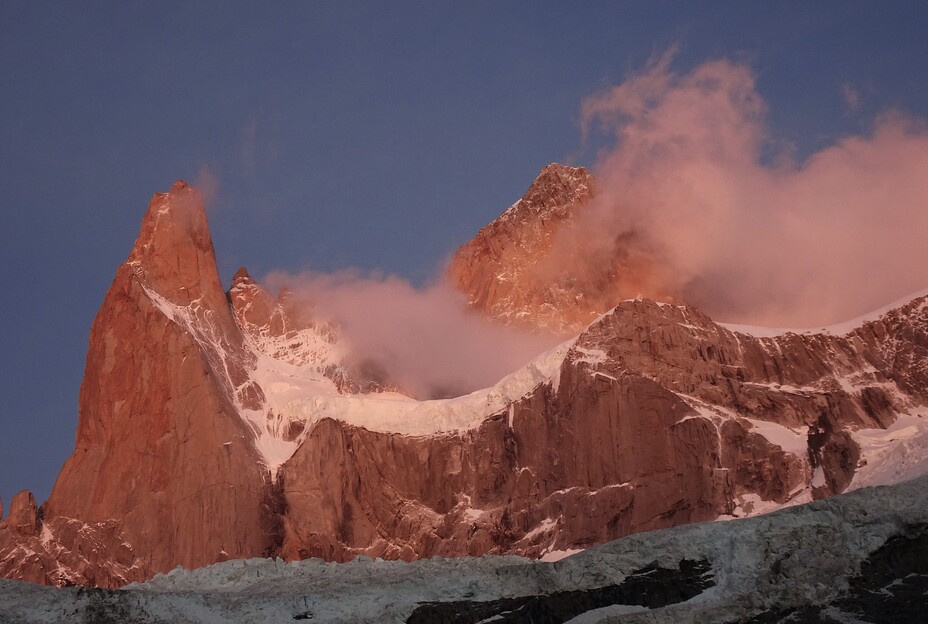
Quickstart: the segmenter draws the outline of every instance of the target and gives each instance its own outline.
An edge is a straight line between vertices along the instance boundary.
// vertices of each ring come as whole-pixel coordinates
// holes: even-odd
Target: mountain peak
[[[586,168],[568,166],[555,163],[551,163],[540,172],[519,203],[536,209],[566,206],[588,200],[592,195],[593,176]]]
[[[166,234],[182,234],[187,237],[199,237],[198,243],[203,244],[210,238],[203,199],[199,191],[182,180],[178,180],[173,184],[168,192],[156,193],[152,198],[143,220],[136,246],[155,243],[157,238],[165,238]]]
[[[186,305],[209,291],[213,296],[222,292],[203,200],[199,191],[182,180],[177,180],[168,192],[155,194],[142,221],[138,237],[127,261],[146,285],[157,293],[180,305]]]
[[[588,177],[591,175],[585,167],[576,167],[553,162],[543,168],[538,177],[539,178],[554,176],[561,177],[577,177],[575,176]]]
[[[495,220],[480,230],[475,238],[460,248],[449,266],[448,275],[452,284],[467,294],[470,304],[498,319],[537,327],[544,326],[555,331],[566,329],[577,332],[618,301],[596,302],[593,310],[588,309],[585,293],[574,288],[552,288],[552,276],[538,274],[538,268],[548,256],[556,234],[571,222],[594,195],[595,179],[588,169],[551,163],[542,170],[522,197]]]
[[[183,565],[187,569],[233,558],[272,556],[347,561],[360,554],[387,559],[458,555],[511,554],[535,557],[582,548],[628,533],[758,512],[864,485],[906,478],[923,471],[928,451],[928,423],[917,412],[928,402],[928,309],[924,295],[841,330],[759,336],[719,325],[694,308],[620,297],[641,267],[609,256],[590,277],[562,272],[551,244],[588,205],[590,174],[581,168],[547,166],[524,198],[461,249],[451,269],[472,303],[500,320],[560,331],[590,319],[573,337],[487,390],[447,401],[415,402],[371,393],[396,390],[378,360],[340,340],[339,329],[284,290],[276,299],[240,268],[228,295],[221,291],[203,206],[195,189],[179,184],[152,200],[130,260],[119,268],[91,330],[78,413],[77,442],[43,508],[25,491],[13,498],[8,521],[0,523],[0,575],[59,585],[74,583],[114,587]],[[559,195],[580,198],[571,204],[547,203]]]
[[[253,284],[254,281],[247,269],[244,267],[239,267],[233,276],[232,286],[234,287],[240,284]]]

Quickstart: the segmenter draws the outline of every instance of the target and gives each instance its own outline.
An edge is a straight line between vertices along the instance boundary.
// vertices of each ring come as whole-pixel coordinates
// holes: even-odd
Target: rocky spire
[[[7,524],[11,529],[23,535],[35,535],[38,531],[40,526],[38,516],[38,509],[35,498],[31,492],[27,490],[23,490],[12,497]]]
[[[118,521],[126,533],[121,539],[148,556],[138,574],[165,571],[179,564],[190,567],[211,563],[221,556],[252,556],[271,548],[262,504],[270,478],[254,445],[255,433],[241,416],[241,409],[260,409],[263,397],[248,375],[254,356],[246,350],[220,283],[201,194],[183,182],[176,182],[168,193],[155,194],[143,219],[139,236],[126,262],[119,269],[92,326],[84,379],[81,387],[76,449],[62,469],[47,505],[48,517],[80,518],[84,522]]]
[[[582,220],[596,194],[595,178],[585,169],[552,164],[544,168],[521,199],[459,249],[449,265],[447,276],[452,284],[466,294],[471,305],[489,316],[508,324],[518,324],[534,329],[542,328],[566,335],[574,334],[624,299],[643,296],[672,302],[668,277],[660,260],[632,231],[610,240],[606,234],[596,242],[590,240],[590,225]]]
[[[545,167],[533,182],[517,206],[537,212],[546,212],[552,209],[567,209],[579,203],[588,201],[593,196],[594,177],[585,167],[573,167],[552,163]]]
[[[545,265],[557,235],[572,222],[594,196],[595,180],[588,170],[552,163],[543,169],[520,200],[515,203],[498,218],[480,230],[474,238],[459,249],[451,261],[447,273],[449,281],[468,296],[470,304],[490,316],[508,323],[519,323],[533,328],[544,327],[559,332],[579,331],[595,318],[588,299],[574,287],[558,288],[549,275],[539,273],[539,267]]]
[[[142,221],[139,234],[126,263],[133,267],[145,286],[172,303],[183,306],[199,299],[201,306],[219,312],[225,307],[225,297],[219,276],[203,200],[198,190],[179,179],[168,192],[155,194]]]

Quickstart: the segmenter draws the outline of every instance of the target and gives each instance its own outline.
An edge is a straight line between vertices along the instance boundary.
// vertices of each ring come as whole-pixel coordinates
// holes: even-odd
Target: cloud
[[[636,254],[650,278],[637,286],[641,295],[686,301],[723,320],[778,325],[803,326],[845,320],[928,285],[928,133],[925,122],[896,111],[882,114],[865,136],[849,136],[797,163],[787,150],[776,151],[766,123],[767,105],[756,90],[753,73],[748,66],[723,60],[704,63],[687,74],[673,73],[671,52],[650,63],[643,72],[582,102],[581,119],[584,137],[596,131],[611,138],[612,147],[600,154],[594,170],[599,182],[599,194],[572,229],[560,238],[552,262],[579,274],[597,270],[592,264],[606,256]]]
[[[807,327],[849,319],[928,286],[928,129],[924,121],[890,110],[874,120],[868,134],[848,137],[799,161],[786,143],[771,136],[767,123],[767,105],[757,91],[750,67],[724,60],[703,63],[687,74],[672,71],[673,51],[653,60],[642,72],[584,101],[581,110],[583,139],[600,132],[611,146],[598,155],[596,196],[568,227],[558,232],[549,256],[536,269],[612,296],[645,296],[697,305],[718,320],[777,326]],[[400,278],[347,270],[331,274],[274,272],[265,280],[272,290],[287,285],[312,308],[313,316],[337,321],[357,360],[373,359],[401,386],[421,398],[454,395],[489,386],[556,343],[558,339],[497,325],[467,307],[464,296],[443,282],[419,288]]]
[[[860,108],[861,102],[861,95],[859,90],[850,83],[846,83],[842,85],[842,95],[846,106],[849,111],[855,112]]]
[[[217,197],[220,183],[218,176],[210,166],[206,164],[202,164],[199,169],[193,185],[200,193],[206,208],[211,208],[215,205],[215,201]]]
[[[276,166],[280,159],[279,137],[281,130],[279,115],[273,107],[268,110],[262,107],[253,112],[241,129],[239,147],[239,162],[244,176],[250,180],[259,180],[262,170]]]
[[[329,274],[306,272],[297,275],[274,271],[264,280],[273,291],[286,286],[311,307],[313,317],[337,321],[357,360],[374,360],[401,387],[419,398],[454,396],[492,385],[559,341],[551,335],[534,334],[493,323],[467,306],[464,295],[441,282],[418,289],[405,280],[395,276],[366,275],[354,270],[345,270]]]
[[[249,122],[243,129],[240,149],[242,166],[245,173],[248,177],[252,177],[256,174],[258,156],[257,155],[258,145],[257,141],[258,129],[258,116],[254,115]]]

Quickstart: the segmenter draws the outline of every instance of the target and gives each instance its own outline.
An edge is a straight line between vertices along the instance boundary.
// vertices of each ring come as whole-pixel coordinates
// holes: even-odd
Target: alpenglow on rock
[[[596,181],[588,170],[553,163],[544,168],[524,195],[498,218],[480,230],[475,237],[456,252],[448,268],[447,277],[452,284],[468,296],[470,304],[491,317],[508,323],[573,335],[624,299],[645,296],[667,299],[669,294],[658,288],[660,268],[656,260],[633,236],[627,235],[602,247],[592,246],[582,229],[574,229],[590,209],[596,194]]]
[[[337,327],[301,314],[286,294],[271,296],[244,271],[237,273],[228,294],[221,287],[202,201],[196,191],[179,182],[167,193],[154,195],[131,255],[119,269],[93,325],[80,401],[77,443],[48,500],[40,509],[19,495],[12,506],[28,521],[0,524],[0,575],[54,585],[76,584],[113,587],[177,567],[193,568],[228,559],[270,556],[346,561],[360,554],[397,560],[492,553],[551,558],[631,533],[722,517],[742,516],[916,474],[928,463],[928,296],[923,295],[847,328],[775,335],[719,325],[694,308],[642,300],[623,300],[560,345],[487,389],[452,399],[418,402],[351,375]],[[547,168],[527,196],[496,223],[519,217],[516,230],[487,229],[465,249],[506,250],[543,249],[547,225],[577,209],[591,194],[587,172],[554,166]],[[574,307],[564,313],[562,330],[594,310]],[[528,271],[510,274],[528,293],[537,283]],[[494,306],[491,288],[481,305],[489,315],[506,318]],[[518,302],[527,311],[542,300]]]

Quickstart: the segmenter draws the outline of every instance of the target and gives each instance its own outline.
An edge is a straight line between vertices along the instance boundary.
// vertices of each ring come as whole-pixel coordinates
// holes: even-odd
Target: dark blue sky
[[[581,149],[577,122],[582,99],[641,69],[649,58],[679,44],[675,67],[682,71],[720,57],[747,62],[756,73],[758,90],[769,105],[771,131],[805,155],[849,133],[865,131],[879,112],[895,106],[924,119],[928,114],[928,4],[921,2],[714,2],[706,4],[655,1],[570,3],[489,2],[353,3],[41,3],[0,1],[0,203],[2,210],[0,341],[3,368],[0,377],[0,496],[7,507],[12,493],[28,487],[43,501],[74,443],[78,395],[90,325],[116,270],[131,247],[149,198],[181,177],[194,182],[206,168],[219,183],[209,214],[221,272],[226,281],[240,264],[259,276],[272,269],[337,269],[351,266],[397,273],[418,282],[428,279],[447,255],[520,196],[539,170],[551,161],[592,165],[594,148]],[[847,84],[860,94],[860,107],[851,112],[842,93]]]

